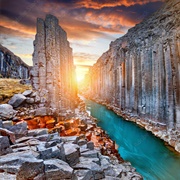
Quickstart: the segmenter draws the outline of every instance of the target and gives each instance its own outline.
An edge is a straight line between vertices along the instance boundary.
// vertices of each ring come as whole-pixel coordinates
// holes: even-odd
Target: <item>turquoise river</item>
[[[135,123],[126,121],[122,118],[116,115],[113,111],[109,110],[104,106],[89,100],[85,100],[87,111],[94,117],[98,119],[98,126],[105,130],[112,140],[114,140],[118,146],[118,150],[120,154],[123,159],[129,161],[143,177],[146,180],[180,180],[180,156],[179,156],[167,148],[162,141],[157,138],[150,133],[145,130],[138,127]]]

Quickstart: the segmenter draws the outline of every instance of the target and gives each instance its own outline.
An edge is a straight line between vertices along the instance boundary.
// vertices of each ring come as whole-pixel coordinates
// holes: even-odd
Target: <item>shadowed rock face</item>
[[[47,110],[52,112],[47,112],[48,115],[55,112],[59,113],[62,108],[73,108],[74,106],[77,93],[76,94],[75,70],[73,62],[72,53],[72,47],[71,49],[67,40],[67,35],[65,31],[58,25],[58,19],[51,15],[47,15],[45,20],[37,18],[37,32],[34,43],[33,64],[33,68],[31,72],[32,82],[33,88],[38,91],[40,96],[40,100],[42,104],[46,104]]]
[[[180,17],[180,2],[177,0],[167,0],[165,5],[157,12],[155,14],[129,30],[127,34],[111,43],[109,50],[102,55],[91,69],[87,77],[89,81],[89,94],[91,98],[95,97],[108,103],[115,104],[124,112],[129,112],[134,115],[137,115],[145,119],[147,119],[167,125],[168,128],[180,128]]]
[[[0,77],[7,78],[15,78],[24,79],[28,79],[29,75],[30,66],[29,66],[22,61],[18,56],[14,55],[11,51],[4,47],[0,44]]]

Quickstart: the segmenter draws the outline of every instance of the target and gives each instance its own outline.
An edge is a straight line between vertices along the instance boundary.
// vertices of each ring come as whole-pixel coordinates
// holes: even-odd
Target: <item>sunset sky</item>
[[[33,42],[36,31],[36,18],[39,17],[44,19],[46,14],[51,14],[57,17],[62,28],[66,31],[72,48],[73,48],[74,62],[76,66],[78,79],[82,79],[84,74],[88,71],[89,66],[93,65],[101,54],[107,50],[108,50],[110,42],[126,33],[129,28],[142,21],[146,17],[150,15],[159,8],[163,4],[162,0],[0,0],[0,43],[9,49],[15,54],[21,57],[27,64],[32,65]]]

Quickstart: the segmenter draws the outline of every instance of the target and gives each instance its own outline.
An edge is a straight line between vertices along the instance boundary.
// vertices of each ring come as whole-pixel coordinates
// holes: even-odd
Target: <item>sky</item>
[[[68,39],[73,50],[74,63],[76,66],[77,79],[79,80],[83,79],[84,74],[86,74],[90,66],[92,66],[103,53],[108,50],[110,42],[124,35],[128,29],[132,27],[159,9],[163,5],[163,0],[0,0],[0,43],[22,59],[27,65],[32,65],[33,41],[35,39],[36,29],[36,21],[37,17],[45,19],[46,14],[50,14],[54,15],[59,19],[59,23],[63,29],[67,32]]]

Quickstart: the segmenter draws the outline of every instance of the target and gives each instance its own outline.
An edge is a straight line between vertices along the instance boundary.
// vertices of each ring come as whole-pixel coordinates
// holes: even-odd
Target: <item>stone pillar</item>
[[[41,99],[41,106],[44,105],[47,110],[47,115],[51,115],[55,114],[57,115],[63,110],[61,109],[75,107],[70,104],[75,103],[77,96],[77,88],[75,80],[75,74],[73,73],[75,70],[73,63],[72,53],[72,49],[70,48],[66,33],[59,25],[58,19],[51,15],[47,15],[45,20],[37,18],[37,31],[36,38],[34,42],[33,64],[32,73],[32,84],[34,89],[38,91]]]

